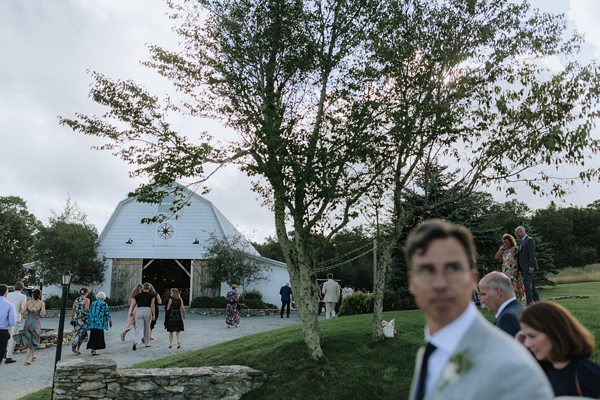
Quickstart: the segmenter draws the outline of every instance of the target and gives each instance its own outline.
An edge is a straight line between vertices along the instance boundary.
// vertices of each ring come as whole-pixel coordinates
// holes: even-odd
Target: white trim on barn
[[[142,218],[155,216],[159,209],[167,206],[139,202],[134,198],[127,198],[118,203],[99,237],[98,256],[106,258],[105,280],[98,290],[103,290],[109,297],[114,296],[125,297],[136,283],[141,282],[143,275],[143,260],[170,260],[189,277],[189,298],[201,293],[197,286],[201,281],[203,273],[202,260],[206,260],[206,251],[211,235],[223,240],[233,236],[241,235],[231,222],[208,200],[180,184],[190,205],[179,211],[176,217],[170,218],[159,224],[144,224],[140,222]],[[279,288],[290,280],[286,264],[262,257],[251,244],[242,238],[239,244],[248,254],[262,260],[269,269],[266,274],[268,278],[246,288],[260,290],[266,302],[276,304],[280,303]],[[223,285],[215,294],[224,295],[229,288]]]

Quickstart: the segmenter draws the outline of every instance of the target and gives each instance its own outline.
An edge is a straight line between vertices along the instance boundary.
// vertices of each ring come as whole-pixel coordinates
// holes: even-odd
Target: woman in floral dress
[[[35,350],[39,349],[40,345],[41,325],[41,316],[46,314],[45,304],[41,299],[41,291],[38,289],[34,289],[32,296],[33,298],[27,301],[26,308],[28,313],[22,332],[14,336],[15,348],[20,350],[27,349],[27,353],[24,360],[24,365],[31,365],[35,360]]]
[[[76,354],[81,354],[80,347],[88,338],[87,326],[88,318],[88,311],[90,304],[90,300],[88,299],[89,289],[83,286],[80,290],[80,296],[74,301],[71,312],[71,324],[73,328],[74,335],[71,344],[72,352]]]
[[[524,286],[521,274],[518,267],[517,254],[518,251],[515,238],[509,234],[505,234],[502,236],[503,244],[496,254],[496,258],[502,260],[502,264],[501,268],[503,273],[510,278],[515,295],[519,301],[523,301],[524,295]]]
[[[227,301],[226,312],[226,322],[227,328],[234,327],[238,327],[240,322],[239,305],[238,300],[239,296],[237,292],[237,287],[235,284],[231,286],[231,291],[228,292],[226,296]]]

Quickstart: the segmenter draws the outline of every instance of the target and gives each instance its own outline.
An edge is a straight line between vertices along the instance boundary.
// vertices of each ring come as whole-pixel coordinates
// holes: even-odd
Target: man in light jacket
[[[20,324],[22,319],[22,315],[26,309],[27,296],[22,293],[24,286],[23,282],[19,281],[15,284],[13,292],[8,293],[7,298],[8,301],[13,304],[16,316],[14,325],[10,329],[11,338],[9,340],[7,347],[5,364],[17,362],[12,358],[15,346],[15,342],[13,338],[18,332]]]
[[[335,318],[336,316],[335,308],[336,304],[340,299],[340,287],[338,283],[333,280],[333,274],[329,273],[327,276],[328,280],[323,284],[322,293],[323,297],[323,301],[325,304],[326,315],[326,319]]]

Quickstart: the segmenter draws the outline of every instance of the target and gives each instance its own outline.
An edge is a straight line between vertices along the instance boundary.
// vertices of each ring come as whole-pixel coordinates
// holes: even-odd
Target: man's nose
[[[436,288],[443,288],[447,286],[448,282],[446,275],[443,271],[439,271],[434,274],[432,282],[432,286]]]

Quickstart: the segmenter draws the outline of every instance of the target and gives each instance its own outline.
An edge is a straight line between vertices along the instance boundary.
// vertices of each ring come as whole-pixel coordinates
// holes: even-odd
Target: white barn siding
[[[98,252],[99,256],[107,258],[107,268],[101,290],[105,291],[109,297],[113,278],[112,259],[177,259],[202,260],[207,258],[205,252],[212,235],[222,238],[240,235],[232,223],[209,201],[185,188],[189,197],[190,205],[178,212],[178,217],[163,221],[174,227],[174,235],[169,239],[161,239],[158,235],[157,230],[161,224],[141,224],[141,219],[157,215],[160,205],[141,203],[132,198],[125,199],[119,203],[100,235]],[[279,303],[278,293],[280,286],[290,281],[286,265],[273,260],[263,259],[270,266],[274,265],[267,281],[260,282],[254,287],[262,292],[265,301],[275,304]],[[244,239],[240,245],[251,255],[260,257],[259,253]],[[220,291],[224,296],[227,291],[228,286]],[[134,243],[126,244],[129,239]],[[199,243],[194,245],[196,238]]]

